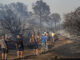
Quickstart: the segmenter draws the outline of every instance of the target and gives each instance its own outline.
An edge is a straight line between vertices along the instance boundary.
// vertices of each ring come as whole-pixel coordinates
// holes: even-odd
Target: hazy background
[[[69,18],[69,15],[66,15],[66,17],[64,17],[65,15],[64,14],[67,14],[70,13],[71,18],[73,16],[73,18],[74,18],[74,16],[71,14],[71,12],[74,12],[75,13],[76,10],[77,9],[77,12],[80,10],[80,8],[79,9],[76,8],[80,7],[80,0],[43,0],[43,2],[45,2],[49,6],[50,9],[49,9],[50,11],[47,12],[52,12],[49,15],[43,18],[47,18],[47,19],[44,19],[42,18],[44,22],[41,23],[44,24],[45,27],[49,28],[49,29],[55,29],[56,32],[56,27],[59,28],[59,29],[57,29],[58,31],[61,32],[61,31],[59,31],[59,29],[61,30],[61,28],[64,27],[62,26],[63,22],[65,27],[65,24],[66,24],[67,27],[70,27],[72,30],[70,30],[70,32],[75,29],[72,29],[72,23],[70,23],[70,26],[68,26],[69,24],[67,24],[72,21],[73,22],[73,21],[76,22],[76,20],[75,19],[71,19],[68,21],[68,23],[65,22],[65,23],[63,21],[67,21],[67,20],[65,20],[65,18]],[[23,20],[26,20],[27,22],[36,26],[38,25],[38,26],[41,25],[40,22],[41,19],[38,16],[33,13],[35,11],[33,11],[34,9],[32,9],[33,6],[32,5],[35,4],[37,1],[39,1],[39,0],[0,0],[0,5],[1,3],[6,5],[6,4],[14,3],[15,6],[19,7],[18,9],[12,5],[12,6],[10,5],[9,6],[11,6],[11,10],[13,10],[13,8],[14,8],[15,10],[14,10],[14,13],[16,11],[16,15],[18,15],[18,14],[21,15],[21,17],[25,18],[25,19],[23,19]],[[25,5],[25,6],[28,9],[28,11],[25,11],[25,9],[22,10],[22,8],[21,8],[21,11],[19,12],[20,9],[19,9],[20,8],[20,5],[17,3],[16,2],[19,2]],[[77,17],[75,17],[75,18],[77,18],[78,20],[80,20],[80,18],[77,16]],[[39,9],[36,10],[39,12]],[[10,15],[7,18],[9,18]],[[76,28],[77,30],[76,31],[79,29]],[[47,8],[46,10],[48,10]],[[32,12],[30,13],[30,11]],[[3,13],[1,12],[1,14]],[[25,15],[25,13],[27,14]],[[56,12],[57,14],[55,14]],[[14,16],[13,14],[12,16]],[[58,22],[56,22],[58,20]],[[75,26],[74,24],[73,25]],[[46,8],[44,7],[44,8]],[[24,13],[22,14],[22,13]],[[25,16],[27,16],[25,17]],[[60,18],[59,17],[60,16]],[[54,18],[56,18],[54,19]],[[33,20],[35,20],[33,21]],[[4,22],[6,22],[4,21]],[[62,22],[62,24],[61,23]],[[78,25],[78,26],[80,26]],[[76,27],[78,27],[76,26]],[[68,29],[70,29],[68,28]],[[62,30],[64,30],[62,29]],[[16,3],[16,4],[15,3]],[[18,4],[18,5],[17,5]],[[13,7],[12,6],[13,6]],[[3,11],[3,10],[2,10]],[[33,12],[32,11],[33,11]],[[4,13],[4,12],[3,12]],[[7,12],[6,12],[7,13]],[[5,15],[5,14],[4,14]],[[2,16],[2,15],[1,15]],[[29,15],[29,16],[28,16]],[[19,17],[20,18],[20,17]],[[64,18],[63,17],[64,17]],[[28,18],[28,19],[27,18]],[[58,18],[59,18],[59,19]],[[6,19],[5,19],[6,20]],[[11,20],[11,19],[10,19]],[[16,20],[16,19],[15,19]],[[22,20],[22,19],[21,19]],[[71,27],[70,27],[71,26]],[[80,27],[79,27],[80,28]],[[79,31],[80,31],[80,30]],[[73,33],[73,32],[72,33]],[[65,34],[65,33],[64,34]]]
[[[61,13],[61,16],[66,13],[70,12],[74,10],[78,7],[80,6],[80,0],[42,0],[45,2],[49,5],[52,13],[55,12],[59,13],[60,15]],[[32,11],[32,3],[34,3],[39,0],[0,0],[0,3],[9,4],[7,3],[16,2],[22,2],[28,6],[28,10],[31,11]]]

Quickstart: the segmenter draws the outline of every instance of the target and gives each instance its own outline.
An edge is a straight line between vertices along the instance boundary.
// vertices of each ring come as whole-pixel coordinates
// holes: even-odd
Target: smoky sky
[[[42,0],[45,2],[50,6],[51,12],[52,13],[58,13],[62,15],[66,13],[68,13],[72,11],[73,11],[80,6],[80,0]],[[28,10],[31,11],[32,11],[32,4],[36,2],[37,1],[39,0],[0,0],[0,3],[6,4],[14,2],[21,2],[27,5],[28,6]]]

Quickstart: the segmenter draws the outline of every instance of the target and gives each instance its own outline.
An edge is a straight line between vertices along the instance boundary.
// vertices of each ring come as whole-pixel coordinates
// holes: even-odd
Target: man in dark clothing
[[[23,40],[20,35],[17,35],[16,47],[17,49],[17,57],[19,58],[23,58],[23,53],[24,49]]]

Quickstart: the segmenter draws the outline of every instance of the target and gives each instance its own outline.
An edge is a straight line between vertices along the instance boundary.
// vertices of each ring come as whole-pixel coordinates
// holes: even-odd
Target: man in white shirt
[[[0,42],[1,42],[0,46],[1,45],[2,56],[2,60],[5,60],[3,59],[7,60],[8,49],[7,42],[5,39],[5,34],[2,34]]]

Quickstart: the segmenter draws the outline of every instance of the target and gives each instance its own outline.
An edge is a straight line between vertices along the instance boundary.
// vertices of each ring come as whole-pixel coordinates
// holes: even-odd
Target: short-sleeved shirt
[[[1,41],[1,48],[6,48],[7,44],[6,45],[6,41],[7,40],[3,39]]]
[[[42,36],[41,39],[42,43],[45,43],[47,39],[47,37],[46,36]]]
[[[20,48],[24,48],[23,43],[23,39],[17,39],[16,43],[18,47],[18,50]]]

